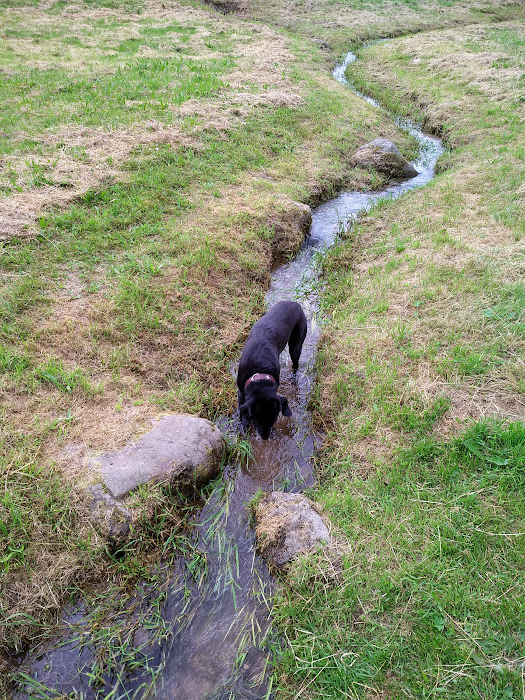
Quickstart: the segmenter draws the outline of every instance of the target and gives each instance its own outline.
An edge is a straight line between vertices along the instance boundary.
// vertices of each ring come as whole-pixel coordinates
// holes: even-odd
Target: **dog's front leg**
[[[248,428],[250,424],[251,418],[251,414],[250,407],[248,403],[243,403],[240,408],[240,417],[243,428]]]
[[[245,402],[245,397],[244,390],[238,389],[237,393],[238,395],[238,405],[239,411],[241,407]]]

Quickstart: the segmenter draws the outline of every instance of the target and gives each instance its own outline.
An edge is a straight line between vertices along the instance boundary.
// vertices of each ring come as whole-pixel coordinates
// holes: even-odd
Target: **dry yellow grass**
[[[330,51],[339,52],[347,50],[349,42],[361,42],[376,38],[412,34],[436,28],[504,20],[523,15],[523,7],[512,0],[496,0],[488,4],[482,0],[460,0],[444,7],[430,0],[419,0],[415,5],[389,0],[374,2],[334,2],[330,0],[311,1],[295,0],[286,3],[275,0],[247,0],[243,13],[252,18],[291,30],[310,39],[325,41]]]

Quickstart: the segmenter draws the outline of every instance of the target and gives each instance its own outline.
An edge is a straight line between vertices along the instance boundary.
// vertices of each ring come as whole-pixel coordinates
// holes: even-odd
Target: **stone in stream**
[[[118,452],[104,454],[96,459],[91,459],[91,467],[99,471],[104,485],[111,496],[121,498],[140,485],[148,482],[157,483],[164,482],[169,483],[184,493],[188,493],[208,482],[218,474],[224,447],[224,441],[221,431],[207,420],[195,416],[185,415],[170,415],[161,419],[154,428],[133,444]]]
[[[408,179],[416,176],[419,173],[401,153],[394,143],[386,139],[378,138],[364,145],[355,152],[350,161],[351,165],[367,168],[374,168],[385,175],[391,178],[401,178]]]
[[[300,555],[314,549],[317,544],[330,541],[330,535],[329,530],[316,504],[307,498],[299,494],[286,493],[274,491],[262,498],[258,503],[255,510],[257,547],[262,556],[266,559],[270,567],[280,569],[284,568]]]

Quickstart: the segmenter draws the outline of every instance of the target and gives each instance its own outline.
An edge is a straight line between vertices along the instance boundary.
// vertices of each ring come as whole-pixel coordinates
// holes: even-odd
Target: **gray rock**
[[[240,13],[245,10],[245,3],[240,0],[204,0],[205,4],[207,4],[216,10],[224,14],[236,13]]]
[[[274,568],[284,568],[294,559],[301,554],[312,550],[317,543],[330,541],[329,530],[322,517],[316,504],[302,495],[279,492],[272,492],[258,502],[255,513],[257,546],[262,556],[266,558],[270,566]]]
[[[149,432],[144,435],[139,441],[119,452],[105,454],[91,462],[91,467],[98,470],[102,476],[104,484],[114,498],[121,498],[141,484],[150,483],[168,482],[186,493],[200,487],[218,474],[224,446],[223,434],[210,422],[198,417],[187,415],[173,415],[165,417]]]
[[[312,211],[310,206],[304,203],[295,201],[292,200],[291,205],[297,212],[297,218],[298,226],[304,236],[308,233],[311,226],[312,220]]]
[[[351,165],[367,168],[373,168],[389,177],[406,179],[417,176],[418,172],[400,152],[394,143],[386,139],[378,138],[366,144],[357,150],[350,160]]]
[[[103,535],[112,545],[117,547],[125,543],[129,535],[132,516],[131,512],[115,500],[104,488],[102,484],[96,484],[88,487],[87,491],[91,499],[89,506],[90,510],[91,518]]]
[[[312,41],[317,44],[320,48],[328,50],[331,49],[331,45],[326,41],[322,39],[318,38],[313,38]]]

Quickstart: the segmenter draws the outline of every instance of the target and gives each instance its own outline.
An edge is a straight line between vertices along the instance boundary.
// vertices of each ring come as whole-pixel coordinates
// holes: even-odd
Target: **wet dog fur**
[[[287,399],[277,393],[280,377],[279,355],[288,344],[294,372],[297,368],[303,344],[307,331],[307,321],[301,306],[295,302],[281,301],[274,306],[254,324],[245,344],[241,357],[237,376],[238,402],[242,425],[247,428],[251,421],[262,439],[267,440],[280,412],[285,416],[292,416]],[[246,382],[256,374],[270,374],[276,381],[265,379],[252,380],[246,387]]]

